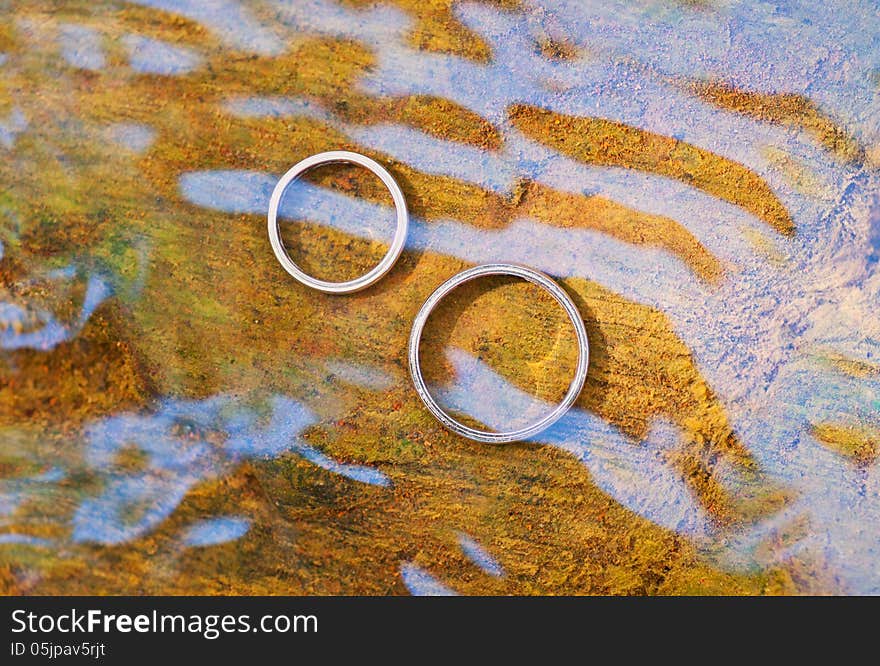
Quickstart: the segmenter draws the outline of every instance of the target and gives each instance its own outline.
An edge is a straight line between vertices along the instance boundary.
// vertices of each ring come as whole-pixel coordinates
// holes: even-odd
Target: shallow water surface
[[[549,0],[236,1],[54,2],[19,0],[0,7],[0,591],[7,594],[133,593],[448,594],[880,593],[880,18],[875,3],[720,2]],[[459,270],[492,260],[525,263],[558,278],[581,310],[590,340],[590,366],[585,390],[569,414],[533,442],[491,447],[453,437],[424,410],[407,376],[406,347],[411,321],[429,293]],[[429,323],[421,353],[436,398],[470,423],[503,430],[538,417],[565,392],[575,352],[565,317],[523,284],[491,281],[456,293]],[[310,291],[289,277],[274,258],[266,234],[267,201],[280,174],[311,153],[335,149],[360,151],[387,165],[405,192],[412,219],[405,252],[391,273],[369,290],[341,298]],[[291,252],[319,277],[348,279],[382,256],[395,219],[388,194],[368,171],[318,169],[289,188],[280,207]]]

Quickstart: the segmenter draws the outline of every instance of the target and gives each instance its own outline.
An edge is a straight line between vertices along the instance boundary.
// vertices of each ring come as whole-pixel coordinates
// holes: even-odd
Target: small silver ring
[[[583,320],[573,300],[555,281],[542,273],[520,265],[497,263],[477,266],[458,273],[438,287],[425,302],[415,318],[409,341],[408,356],[410,372],[419,396],[431,413],[449,430],[475,441],[498,444],[519,441],[533,436],[546,429],[564,415],[577,399],[585,383],[589,360],[589,344]],[[552,411],[535,424],[514,431],[498,432],[475,429],[462,423],[443,410],[429,392],[421,370],[419,350],[423,330],[430,315],[442,299],[461,284],[487,275],[509,275],[521,278],[546,290],[565,310],[575,330],[578,348],[578,358],[575,374],[563,399]]]
[[[402,190],[388,171],[373,159],[360,154],[348,151],[329,151],[313,155],[299,162],[284,174],[275,187],[270,199],[268,214],[268,229],[270,242],[276,257],[286,271],[302,284],[323,292],[333,294],[343,294],[359,291],[375,283],[391,270],[402,252],[406,239],[409,221],[408,211]],[[379,263],[365,275],[345,282],[332,282],[318,279],[308,275],[292,261],[282,242],[277,217],[282,196],[287,187],[309,170],[318,166],[333,163],[349,163],[361,166],[369,170],[381,179],[390,192],[396,209],[397,225],[390,248]]]

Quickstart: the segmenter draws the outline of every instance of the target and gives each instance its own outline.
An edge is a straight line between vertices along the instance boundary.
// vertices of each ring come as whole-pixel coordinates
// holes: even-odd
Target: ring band
[[[498,444],[518,441],[529,438],[546,429],[564,415],[576,400],[582,389],[586,378],[589,359],[589,345],[584,323],[576,306],[569,295],[552,279],[540,272],[519,265],[498,263],[477,266],[458,273],[438,287],[425,302],[415,318],[409,341],[408,355],[410,372],[418,394],[428,409],[447,429],[475,441]],[[502,432],[487,431],[472,428],[458,421],[440,407],[429,391],[423,376],[419,359],[419,348],[424,327],[430,315],[442,299],[460,285],[483,276],[509,275],[521,278],[544,289],[559,303],[568,315],[575,330],[578,347],[578,359],[574,377],[563,400],[548,414],[535,424],[517,430]]]
[[[408,211],[402,190],[388,171],[373,159],[360,154],[348,151],[330,151],[313,155],[299,162],[283,175],[275,187],[270,199],[268,214],[268,229],[270,242],[276,257],[286,271],[302,284],[326,293],[339,294],[356,292],[373,284],[391,270],[402,252],[406,239],[409,221]],[[390,192],[396,209],[397,225],[390,248],[379,263],[374,268],[364,275],[349,281],[339,282],[324,281],[308,275],[292,261],[282,242],[277,217],[282,196],[287,187],[309,170],[318,166],[332,163],[349,163],[361,166],[369,170],[381,179]]]

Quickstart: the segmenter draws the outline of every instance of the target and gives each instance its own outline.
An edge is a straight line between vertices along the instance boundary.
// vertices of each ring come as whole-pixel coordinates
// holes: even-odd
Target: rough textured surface
[[[880,591],[880,482],[877,460],[880,404],[877,161],[877,49],[858,40],[880,32],[876,13],[860,6],[799,18],[794,6],[747,19],[748,7],[672,2],[620,7],[590,2],[217,2],[159,0],[134,3],[17,1],[0,5],[0,593],[173,593],[754,594]],[[587,385],[571,414],[534,442],[493,448],[449,435],[426,413],[406,377],[406,343],[412,318],[432,289],[459,270],[490,259],[526,262],[558,278],[582,310],[592,349]],[[406,251],[392,273],[368,291],[337,299],[304,289],[285,274],[273,257],[265,233],[266,200],[278,175],[311,152],[354,149],[387,164],[406,194],[414,224]],[[457,291],[431,319],[422,348],[427,375],[442,398],[473,422],[492,424],[533,417],[564,392],[575,356],[571,332],[552,302],[524,283],[489,280]],[[381,257],[392,217],[387,191],[366,171],[335,167],[314,172],[286,196],[286,243],[310,273],[345,280]],[[780,53],[781,41],[804,50]]]

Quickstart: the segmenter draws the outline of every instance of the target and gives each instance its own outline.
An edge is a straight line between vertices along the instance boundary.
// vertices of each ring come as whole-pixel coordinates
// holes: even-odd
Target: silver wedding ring
[[[519,265],[498,263],[477,266],[459,273],[445,282],[431,294],[416,316],[409,340],[408,356],[410,372],[419,396],[432,414],[449,430],[475,441],[498,444],[524,440],[543,431],[563,416],[576,400],[582,389],[586,378],[589,359],[589,345],[584,323],[576,306],[568,294],[552,279],[540,272]],[[563,399],[553,410],[533,425],[512,431],[500,432],[475,429],[466,425],[441,408],[429,391],[422,373],[419,357],[419,349],[423,330],[430,315],[444,297],[463,283],[488,275],[508,275],[521,278],[546,290],[565,310],[575,330],[578,348],[578,358],[575,374]]]
[[[302,284],[323,292],[333,294],[343,294],[359,291],[375,283],[390,271],[401,254],[405,244],[409,221],[408,211],[402,190],[388,171],[373,159],[360,154],[348,151],[328,151],[311,156],[299,162],[283,175],[275,187],[270,200],[268,214],[268,229],[270,241],[276,257],[286,271]],[[363,276],[344,282],[332,282],[318,279],[308,275],[291,259],[282,241],[277,218],[281,199],[287,187],[309,170],[318,166],[335,163],[349,163],[358,165],[368,169],[381,179],[390,192],[396,209],[397,225],[390,248],[379,263],[371,270]]]
[[[409,340],[408,356],[410,372],[419,396],[431,413],[449,430],[475,441],[498,444],[524,440],[540,433],[561,418],[575,402],[585,383],[589,359],[589,346],[584,323],[572,299],[557,283],[544,274],[529,268],[513,264],[496,263],[477,266],[459,273],[445,282],[431,294],[416,316]],[[566,312],[575,330],[578,348],[578,358],[574,376],[562,401],[536,423],[520,429],[500,432],[473,428],[459,421],[440,406],[429,391],[422,373],[419,356],[419,349],[423,331],[429,317],[443,298],[460,285],[475,279],[491,275],[507,275],[521,278],[546,290]],[[371,158],[349,151],[330,151],[311,156],[299,162],[283,175],[275,187],[270,199],[268,214],[268,232],[274,254],[285,270],[302,284],[326,293],[339,294],[356,292],[375,283],[391,270],[404,249],[409,223],[408,211],[402,190],[388,171]],[[397,224],[390,248],[378,264],[363,276],[345,282],[332,282],[318,279],[308,275],[291,259],[282,241],[278,221],[280,202],[287,187],[312,168],[332,163],[351,163],[368,169],[381,179],[390,192],[396,209]]]

